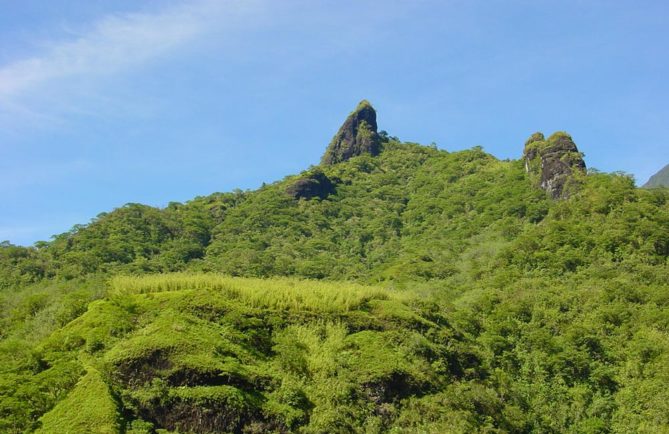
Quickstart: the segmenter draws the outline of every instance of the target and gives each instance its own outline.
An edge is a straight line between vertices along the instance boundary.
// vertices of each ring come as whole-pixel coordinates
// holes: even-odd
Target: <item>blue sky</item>
[[[361,98],[369,99],[377,109],[380,128],[402,139],[457,150],[479,145],[499,158],[519,158],[525,139],[535,131],[568,130],[586,156],[587,164],[600,170],[632,173],[640,184],[669,161],[669,55],[668,1],[415,0],[407,1],[329,0],[158,0],[145,2],[118,0],[0,0],[0,239],[27,246],[131,201],[160,206],[219,191],[253,188],[316,164],[338,126]]]

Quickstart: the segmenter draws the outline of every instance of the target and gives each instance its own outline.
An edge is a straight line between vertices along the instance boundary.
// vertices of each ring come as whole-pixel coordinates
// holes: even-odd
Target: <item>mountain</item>
[[[453,153],[402,141],[377,130],[375,110],[365,101],[347,118],[327,149],[321,164],[253,191],[217,193],[161,208],[128,203],[33,248],[0,243],[0,432],[141,432],[453,432],[663,432],[669,425],[669,266],[669,191],[637,189],[629,176],[586,171],[583,156],[568,133],[534,134],[519,151],[519,160],[500,160],[478,148]]]
[[[366,153],[376,157],[380,151],[380,139],[377,129],[376,112],[372,106],[367,100],[363,100],[358,105],[354,111],[349,115],[327,148],[321,162],[324,165],[332,165]]]
[[[532,135],[526,143],[523,155],[526,170],[530,176],[536,179],[535,183],[549,193],[551,197],[555,199],[569,197],[569,184],[573,184],[576,179],[585,172],[586,166],[583,158],[572,138],[565,132],[556,132],[546,140],[540,131]]]
[[[669,164],[655,174],[651,176],[647,182],[643,186],[643,188],[669,187]]]

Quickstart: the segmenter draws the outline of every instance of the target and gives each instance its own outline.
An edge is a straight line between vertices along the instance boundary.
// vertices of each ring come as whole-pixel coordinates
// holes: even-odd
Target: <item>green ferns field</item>
[[[451,153],[386,137],[379,156],[362,155],[335,165],[314,168],[253,191],[218,193],[160,209],[131,203],[33,247],[0,244],[0,432],[79,433],[352,433],[669,433],[669,191],[638,189],[626,174],[590,171],[578,179],[568,199],[552,200],[532,182],[521,160],[500,161],[479,148]],[[336,191],[325,198],[295,199],[285,191],[317,169],[332,181]]]

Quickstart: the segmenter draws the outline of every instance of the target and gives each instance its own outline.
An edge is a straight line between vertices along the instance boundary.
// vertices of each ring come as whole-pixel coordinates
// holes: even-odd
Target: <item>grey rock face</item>
[[[374,109],[368,101],[364,100],[359,103],[357,107],[347,118],[329,145],[321,161],[322,165],[333,165],[359,155],[366,153],[376,156],[380,151],[380,138],[377,131],[376,113]]]
[[[335,185],[319,168],[303,176],[292,184],[286,189],[286,192],[295,199],[301,199],[299,198],[310,199],[317,197],[324,200],[326,198],[331,194],[335,192]]]
[[[556,132],[546,140],[542,133],[534,133],[525,144],[524,157],[526,170],[535,183],[547,192],[555,199],[563,199],[569,196],[570,191],[565,188],[577,173],[585,173],[586,167],[583,157],[569,134],[562,132]]]

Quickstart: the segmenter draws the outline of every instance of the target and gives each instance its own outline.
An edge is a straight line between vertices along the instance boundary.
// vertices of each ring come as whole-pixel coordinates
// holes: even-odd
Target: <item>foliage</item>
[[[41,418],[42,427],[35,432],[44,434],[51,433],[55,434],[70,433],[89,433],[112,434],[120,431],[120,416],[116,402],[111,395],[106,384],[96,370],[90,368],[66,398],[59,402],[55,408]]]
[[[252,192],[219,193],[161,209],[131,203],[33,248],[0,243],[0,432],[162,432],[408,432],[567,432],[590,433],[665,432],[669,426],[669,263],[669,194],[666,189],[639,190],[626,174],[587,173],[567,200],[552,200],[535,186],[522,161],[500,161],[479,148],[452,153],[408,143],[382,134],[383,151],[379,156],[363,155],[307,173],[321,173],[335,185],[329,196],[296,199],[286,192],[297,178],[292,176]],[[530,147],[569,137],[562,132],[547,139],[534,135]]]
[[[650,177],[648,181],[644,184],[642,188],[664,188],[669,187],[669,165],[666,165],[656,173]]]

